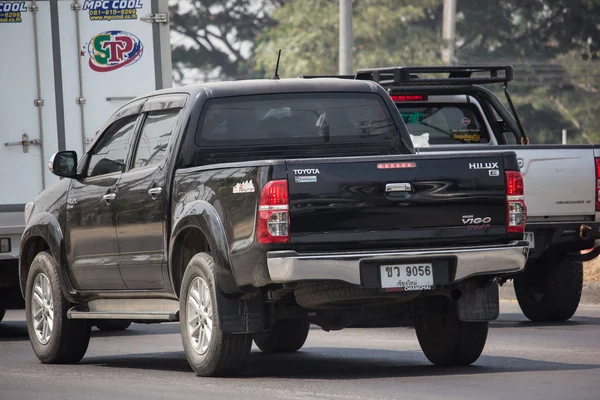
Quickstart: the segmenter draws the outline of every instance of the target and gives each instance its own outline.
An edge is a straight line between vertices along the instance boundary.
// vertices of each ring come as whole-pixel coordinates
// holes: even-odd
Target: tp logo
[[[143,46],[141,41],[134,35],[128,32],[122,31],[107,31],[98,34],[91,39],[88,44],[89,64],[90,68],[97,72],[109,72],[127,66],[132,65],[140,59],[143,53]]]

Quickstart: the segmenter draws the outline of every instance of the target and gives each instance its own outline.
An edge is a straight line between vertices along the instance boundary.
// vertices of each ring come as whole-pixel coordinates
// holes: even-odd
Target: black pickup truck
[[[77,363],[87,351],[91,326],[100,322],[156,322],[179,321],[186,357],[198,376],[228,375],[241,370],[254,341],[263,352],[293,352],[303,347],[311,322],[327,330],[337,330],[379,316],[402,315],[414,318],[418,340],[427,358],[436,365],[464,365],[476,362],[485,345],[489,321],[498,317],[498,278],[523,269],[528,255],[527,242],[522,241],[526,215],[522,180],[514,151],[460,155],[416,155],[403,119],[384,88],[372,82],[334,79],[275,79],[213,83],[160,91],[132,100],[110,118],[87,153],[78,161],[75,152],[64,151],[54,154],[49,169],[65,179],[40,194],[30,206],[20,250],[20,283],[25,298],[28,331],[35,354],[44,363]]]

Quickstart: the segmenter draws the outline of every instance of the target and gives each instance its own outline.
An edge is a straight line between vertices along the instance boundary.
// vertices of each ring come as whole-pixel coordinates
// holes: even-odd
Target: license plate
[[[433,271],[431,263],[420,263],[416,264],[407,264],[385,265],[380,266],[380,272],[382,288],[394,288],[398,290],[410,291],[423,290],[429,290],[434,289]]]
[[[525,232],[524,235],[524,240],[529,242],[529,246],[530,248],[534,248],[535,246],[535,236],[533,232]]]

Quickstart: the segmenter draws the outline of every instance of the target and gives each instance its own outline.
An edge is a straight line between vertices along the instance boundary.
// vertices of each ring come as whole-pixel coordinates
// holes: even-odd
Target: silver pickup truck
[[[561,321],[570,319],[579,305],[583,282],[582,262],[595,258],[600,253],[600,145],[530,145],[522,127],[507,88],[513,77],[513,66],[487,66],[400,67],[359,70],[354,79],[374,80],[386,88],[396,104],[408,128],[418,153],[460,153],[482,151],[488,152],[496,147],[499,151],[512,150],[516,152],[524,181],[524,191],[528,214],[525,237],[530,242],[530,257],[524,273],[514,276],[515,291],[521,308],[526,317],[534,321]],[[489,84],[501,84],[504,88],[508,110],[491,90],[483,86]],[[486,165],[471,165],[475,169],[484,169]],[[592,248],[592,252],[582,255],[580,251]]]

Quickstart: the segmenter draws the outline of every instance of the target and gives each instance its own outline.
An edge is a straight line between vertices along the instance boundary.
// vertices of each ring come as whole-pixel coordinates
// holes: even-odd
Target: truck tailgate
[[[525,199],[528,209],[528,222],[557,221],[565,219],[574,220],[595,215],[595,186],[596,178],[595,173],[594,146],[562,145],[534,145],[532,146],[499,146],[498,151],[510,150],[516,152],[524,182]],[[493,151],[489,147],[469,146],[449,146],[439,147],[435,146],[428,148],[419,148],[417,153],[428,154],[450,154],[458,152],[475,154],[479,151]]]
[[[286,160],[290,201],[290,239],[292,243],[319,243],[374,244],[401,246],[426,246],[444,243],[497,241],[507,237],[506,223],[505,156],[514,153],[495,153],[471,155],[421,155],[327,159]]]

